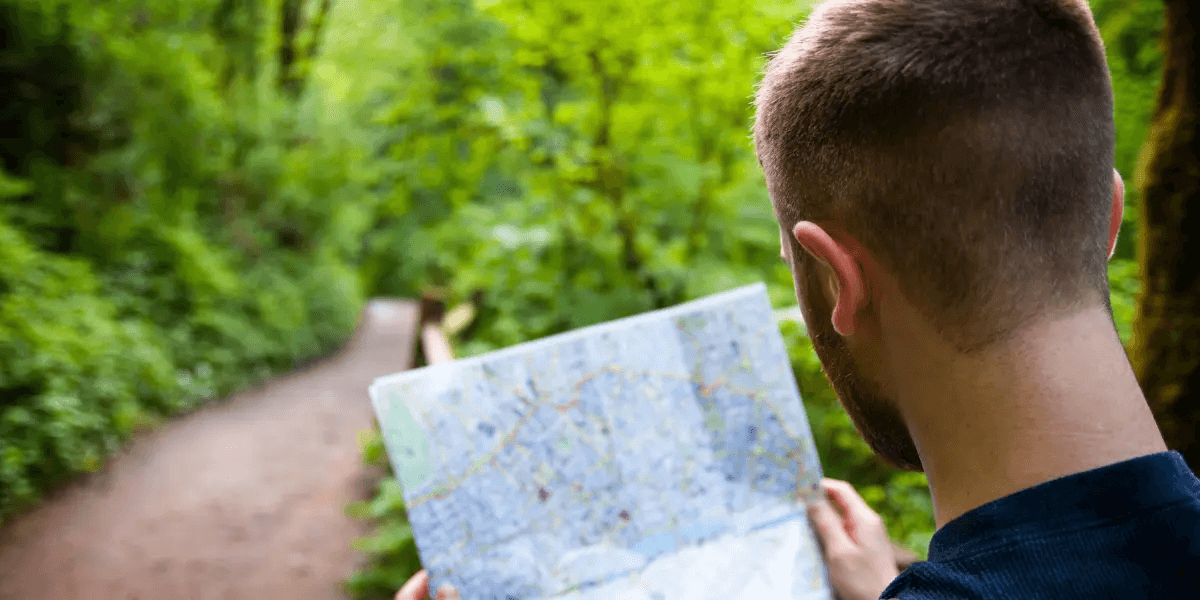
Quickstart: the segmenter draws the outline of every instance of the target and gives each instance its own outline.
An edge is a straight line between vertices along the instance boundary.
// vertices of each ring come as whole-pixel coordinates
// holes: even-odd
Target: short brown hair
[[[1107,236],[1113,189],[1114,135],[1111,86],[1102,43],[1084,0],[832,0],[819,6],[768,63],[757,94],[754,140],[778,219],[786,231],[799,220],[836,222],[870,250],[902,281],[904,293],[948,339],[965,352],[984,347],[1038,317],[1100,302],[1108,309]]]

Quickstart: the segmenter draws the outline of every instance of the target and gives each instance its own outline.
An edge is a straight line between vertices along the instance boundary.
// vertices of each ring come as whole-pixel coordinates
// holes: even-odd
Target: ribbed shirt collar
[[[1055,531],[1065,531],[1193,498],[1200,494],[1200,482],[1177,451],[1168,451],[1140,457],[1045,482],[980,506],[947,523],[932,536],[928,553],[930,562],[944,562],[986,551],[1015,538],[1043,536]]]

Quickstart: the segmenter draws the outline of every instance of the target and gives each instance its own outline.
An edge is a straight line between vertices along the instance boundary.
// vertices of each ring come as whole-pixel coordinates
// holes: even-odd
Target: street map
[[[378,378],[369,389],[390,460],[401,483],[415,542],[434,589],[448,582],[458,588],[464,600],[553,599],[723,600],[777,598],[825,600],[832,598],[820,552],[805,515],[805,502],[819,492],[820,465],[784,345],[764,285],[756,284],[665,309],[580,329],[486,354]]]

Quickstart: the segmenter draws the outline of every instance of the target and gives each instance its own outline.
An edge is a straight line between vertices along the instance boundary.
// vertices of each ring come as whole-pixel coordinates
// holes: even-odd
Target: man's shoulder
[[[991,597],[988,584],[976,575],[955,568],[926,561],[920,561],[913,564],[894,579],[888,587],[881,592],[880,600],[984,600]]]
[[[1177,453],[1162,453],[1134,459],[1067,477],[1000,499],[946,525],[935,536],[930,560],[914,564],[885,589],[880,598],[898,600],[1004,598],[1076,598],[1111,597],[1195,598],[1200,585],[1200,571],[1193,567],[1200,558],[1200,537],[1191,534],[1200,529],[1200,482]]]
[[[1117,520],[1108,520],[1079,524],[1065,531],[1048,527],[1037,534],[1015,530],[1004,543],[981,547],[979,551],[944,561],[927,561],[915,564],[899,576],[880,597],[886,600],[969,600],[1000,597],[1017,599],[1114,597],[1195,598],[1200,585],[1200,571],[1192,567],[1200,557],[1200,538],[1187,534],[1200,528],[1200,501],[1158,507]]]

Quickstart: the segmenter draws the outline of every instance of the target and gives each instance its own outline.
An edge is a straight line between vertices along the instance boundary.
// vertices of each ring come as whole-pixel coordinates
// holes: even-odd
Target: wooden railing
[[[461,330],[465,325],[462,317],[449,319],[450,323],[446,323],[447,319],[444,302],[436,295],[428,294],[422,299],[420,315],[420,350],[426,365],[433,365],[454,360],[454,353],[445,330]],[[899,570],[903,571],[915,562],[920,560],[918,555],[895,541],[891,541],[894,559]],[[461,314],[470,313],[469,304],[455,308]],[[796,318],[790,313],[777,315],[778,319]],[[794,313],[798,315],[798,308]],[[465,317],[468,322],[470,317]]]
[[[420,350],[426,364],[433,365],[454,360],[453,350],[445,333],[442,324],[444,317],[444,303],[435,297],[427,296],[422,300],[420,315]]]

